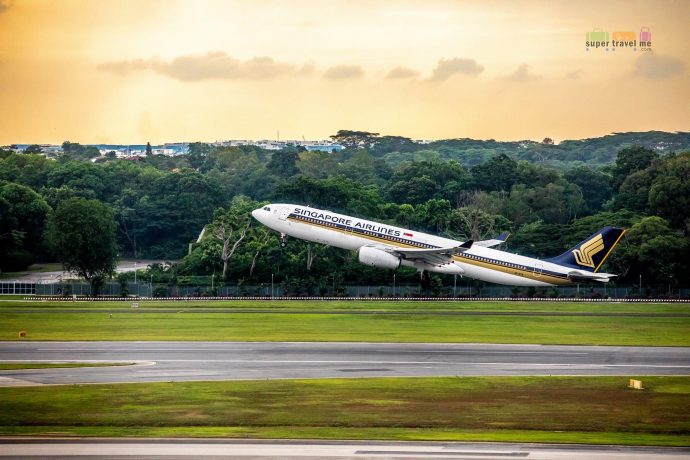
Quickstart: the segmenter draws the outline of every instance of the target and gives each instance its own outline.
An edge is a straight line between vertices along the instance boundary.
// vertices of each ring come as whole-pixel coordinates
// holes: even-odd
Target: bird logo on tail
[[[593,256],[604,249],[605,246],[601,232],[593,238],[582,244],[579,249],[571,250],[578,265],[594,268]]]

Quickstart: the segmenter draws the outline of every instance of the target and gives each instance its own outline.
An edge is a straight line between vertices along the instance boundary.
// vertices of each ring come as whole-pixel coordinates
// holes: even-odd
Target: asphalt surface
[[[1,282],[8,283],[16,282],[25,283],[48,282],[59,282],[63,279],[70,279],[76,276],[72,273],[59,270],[57,271],[33,272],[26,271],[14,273],[10,273],[8,277],[1,280]],[[150,265],[156,263],[162,264],[167,262],[162,260],[153,260],[144,259],[135,261],[132,260],[118,261],[115,271],[119,273],[145,269]]]
[[[214,380],[255,379],[413,376],[552,375],[690,375],[690,347],[545,346],[539,345],[371,343],[296,343],[262,342],[119,342],[0,342],[0,362],[76,362],[85,363],[124,362],[137,364],[125,366],[0,371],[0,386],[55,384]]]
[[[0,442],[0,457],[21,458],[25,460],[51,458],[110,459],[186,459],[193,458],[216,459],[251,459],[255,460],[272,459],[314,459],[335,458],[343,460],[356,459],[464,459],[524,459],[541,460],[545,459],[620,460],[644,459],[649,460],[676,460],[690,457],[690,448],[674,448],[541,444],[497,443],[450,443],[410,442],[286,441],[223,440],[211,439],[153,439],[149,440],[129,439],[62,439],[2,438]]]

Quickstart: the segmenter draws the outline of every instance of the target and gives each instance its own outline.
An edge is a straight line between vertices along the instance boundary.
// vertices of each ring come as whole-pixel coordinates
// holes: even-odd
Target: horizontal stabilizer
[[[597,273],[578,271],[572,271],[567,274],[569,279],[575,282],[587,282],[594,281],[607,283],[612,278],[618,275],[602,273]]]

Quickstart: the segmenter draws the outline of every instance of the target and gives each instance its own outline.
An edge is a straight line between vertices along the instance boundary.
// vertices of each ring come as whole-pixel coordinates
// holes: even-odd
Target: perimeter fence
[[[556,299],[610,299],[647,298],[690,299],[690,288],[624,286],[620,285],[584,285],[549,287],[478,286],[474,285],[445,286],[424,290],[418,285],[346,285],[324,286],[302,289],[286,286],[281,283],[252,285],[234,284],[199,286],[179,286],[152,283],[132,282],[127,284],[107,283],[100,289],[100,296],[110,298],[120,297],[163,298],[337,298],[341,299],[390,298],[398,299],[443,298],[473,299],[500,298],[527,299],[535,298]],[[74,281],[58,283],[38,283],[0,282],[0,294],[45,296],[59,298],[88,297],[92,295],[91,286],[85,282]]]

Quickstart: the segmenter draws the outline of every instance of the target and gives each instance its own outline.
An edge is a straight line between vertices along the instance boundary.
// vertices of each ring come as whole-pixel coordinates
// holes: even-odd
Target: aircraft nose
[[[268,212],[263,208],[254,209],[251,213],[254,218],[255,219],[259,222],[265,225],[267,220],[269,216],[269,212]]]

